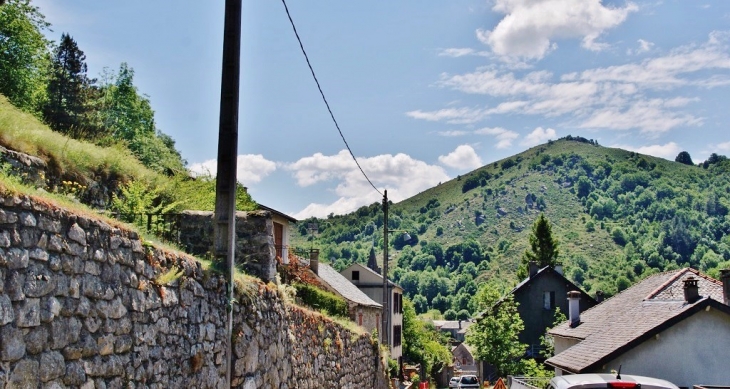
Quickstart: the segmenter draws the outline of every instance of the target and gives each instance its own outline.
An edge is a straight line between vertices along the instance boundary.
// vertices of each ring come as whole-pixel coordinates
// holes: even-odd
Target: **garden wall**
[[[225,281],[219,276],[203,269],[199,262],[185,254],[146,245],[136,233],[90,215],[69,212],[40,200],[22,196],[0,196],[0,388],[225,388],[224,341],[228,335],[223,323],[226,316]],[[319,315],[284,303],[277,286],[253,281],[240,287],[234,304],[233,361],[233,388],[384,388],[386,379],[379,353],[368,334],[359,335]],[[168,283],[159,278],[171,268],[180,269],[182,276]]]

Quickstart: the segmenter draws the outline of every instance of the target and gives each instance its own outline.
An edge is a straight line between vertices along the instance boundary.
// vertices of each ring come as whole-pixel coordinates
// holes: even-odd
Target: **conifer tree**
[[[536,261],[540,268],[547,266],[554,266],[557,262],[557,258],[559,254],[558,243],[553,237],[550,223],[542,212],[532,227],[532,231],[529,237],[530,249],[526,250],[523,255],[522,262],[518,270],[518,278],[522,279],[528,277],[528,263],[532,261]]]
[[[61,38],[60,44],[56,49],[52,64],[52,69],[47,89],[48,97],[47,103],[43,110],[44,118],[52,129],[69,135],[75,138],[81,137],[84,133],[87,122],[86,118],[88,89],[91,83],[87,76],[87,66],[85,62],[86,56],[79,48],[76,42],[68,34],[64,33]]]

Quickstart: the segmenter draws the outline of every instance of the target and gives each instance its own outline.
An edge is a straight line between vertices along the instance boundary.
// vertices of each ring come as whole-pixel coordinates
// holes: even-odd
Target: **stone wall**
[[[276,279],[276,265],[272,215],[267,211],[238,212],[236,213],[236,238],[235,261],[236,265],[248,274],[254,275],[267,282]],[[204,256],[213,248],[213,212],[207,211],[184,211],[177,220],[178,230],[178,239],[180,246],[193,255]]]
[[[223,295],[227,285],[221,277],[203,269],[200,263],[186,254],[155,248],[145,244],[136,233],[95,217],[71,213],[46,202],[22,196],[0,196],[0,388],[225,388],[225,341],[229,336],[224,326],[227,302]],[[241,287],[234,305],[234,388],[385,388],[385,372],[376,347],[371,344],[369,334],[358,335],[323,317],[284,303],[275,285],[252,281]],[[163,277],[172,269],[181,275],[167,282]]]
[[[5,148],[0,145],[0,162],[9,164],[14,175],[20,177],[24,183],[33,186],[54,192],[63,192],[72,188],[76,184],[83,186],[82,190],[75,186],[76,196],[83,203],[98,209],[105,209],[112,198],[112,194],[118,191],[119,184],[114,177],[102,174],[92,179],[76,176],[71,173],[60,171],[51,167],[59,165],[53,161],[47,162],[40,158]],[[66,188],[64,182],[72,183]]]

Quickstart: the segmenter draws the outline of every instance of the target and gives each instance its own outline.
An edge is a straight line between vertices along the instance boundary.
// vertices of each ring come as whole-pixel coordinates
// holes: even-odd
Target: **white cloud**
[[[697,126],[702,124],[702,119],[690,114],[674,111],[679,101],[675,99],[670,100],[652,99],[634,102],[629,108],[615,107],[608,107],[594,111],[589,118],[580,124],[580,128],[603,128],[621,130],[626,130],[639,127],[643,133],[652,134],[662,133],[679,126]]]
[[[474,54],[475,52],[473,49],[469,48],[450,48],[442,50],[438,55],[440,56],[457,57],[459,57]]]
[[[341,214],[353,211],[359,207],[378,201],[381,197],[370,185],[357,167],[351,156],[345,149],[336,154],[327,156],[319,153],[301,159],[284,167],[293,172],[299,186],[308,186],[317,183],[325,183],[329,186],[335,185],[332,191],[340,198],[331,204],[309,204],[306,208],[294,215],[297,219],[311,216],[324,217],[330,213]],[[450,179],[442,167],[428,164],[404,154],[391,155],[385,154],[367,158],[358,158],[360,165],[372,182],[381,192],[386,188],[390,199],[396,202],[409,197]]]
[[[730,142],[726,142],[722,143],[715,145],[716,149],[721,151],[726,152],[730,151]]]
[[[406,112],[406,115],[415,119],[418,119],[430,121],[446,121],[447,123],[458,124],[464,124],[473,123],[482,120],[486,115],[483,110],[463,107],[465,108],[448,108],[435,111],[423,111],[419,110]]]
[[[708,88],[730,85],[730,75],[717,72],[730,70],[730,32],[712,32],[705,43],[681,46],[663,55],[621,65],[589,69],[582,71],[556,75],[546,71],[531,71],[527,72],[509,71],[492,67],[481,68],[469,73],[442,76],[437,85],[470,94],[486,95],[501,101],[494,107],[455,107],[431,112],[415,111],[407,113],[412,118],[453,123],[478,123],[492,115],[507,114],[538,115],[546,117],[570,116],[577,128],[601,128],[621,130],[636,129],[646,134],[653,135],[680,127],[702,125],[703,118],[689,112],[688,105],[699,100],[695,97],[672,94],[673,90],[681,88],[682,93],[687,93],[687,87]]]
[[[457,137],[465,135],[469,133],[467,131],[459,130],[450,130],[446,131],[442,131],[438,132],[438,135],[446,137]]]
[[[524,146],[531,147],[539,144],[544,143],[551,139],[556,139],[557,135],[555,130],[551,128],[543,129],[542,127],[538,127],[526,136],[520,144]]]
[[[485,135],[491,135],[495,137],[499,142],[494,146],[498,149],[502,149],[507,148],[511,146],[513,140],[519,137],[519,134],[513,131],[510,131],[500,127],[496,127],[492,128],[484,128],[476,130],[474,134]]]
[[[439,156],[438,160],[442,164],[452,168],[464,170],[472,170],[483,166],[483,163],[473,148],[469,145],[460,145],[452,152],[444,156]]]
[[[640,153],[670,160],[674,160],[678,154],[682,151],[680,147],[674,142],[670,142],[663,145],[652,145],[639,147],[635,147],[624,145],[612,145],[611,147],[619,148]]]
[[[653,47],[654,43],[641,39],[640,39],[636,42],[638,42],[640,46],[638,50],[635,52],[639,53],[642,53],[650,51]]]
[[[272,173],[276,170],[276,163],[266,159],[260,154],[246,154],[244,155],[239,155],[237,159],[237,178],[242,184],[247,185],[260,182],[265,177]],[[216,176],[217,172],[217,160],[214,159],[205,161],[201,163],[195,163],[190,166],[189,170],[196,175],[207,175]]]
[[[521,58],[538,60],[557,47],[556,39],[581,38],[583,48],[591,50],[601,50],[607,46],[597,42],[598,37],[605,31],[620,25],[632,11],[636,11],[638,7],[631,3],[622,8],[612,8],[603,6],[599,0],[496,0],[493,10],[506,15],[492,31],[478,29],[476,33],[479,40],[490,47],[492,51],[503,59],[509,61]]]

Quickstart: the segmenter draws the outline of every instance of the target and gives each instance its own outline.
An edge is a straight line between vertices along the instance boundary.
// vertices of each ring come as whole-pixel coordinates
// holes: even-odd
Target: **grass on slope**
[[[33,116],[14,107],[4,96],[0,95],[0,144],[6,148],[38,157],[46,161],[51,169],[59,176],[94,177],[100,175],[104,177],[116,177],[122,181],[126,181],[132,178],[151,182],[155,182],[161,179],[160,175],[148,169],[132,156],[130,152],[121,146],[104,148],[85,142],[72,139],[52,130]]]

